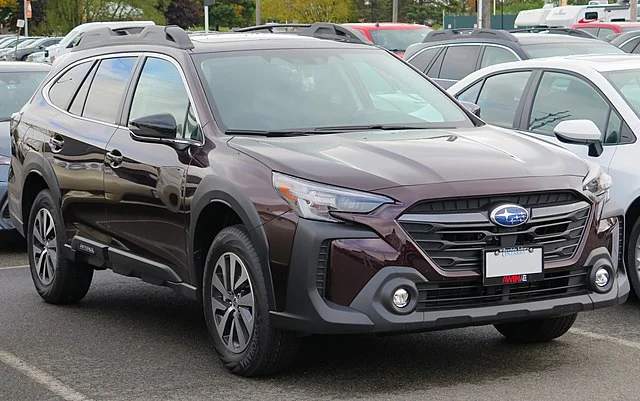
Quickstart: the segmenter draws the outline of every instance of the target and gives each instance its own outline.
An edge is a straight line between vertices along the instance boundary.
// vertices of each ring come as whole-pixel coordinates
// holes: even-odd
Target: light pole
[[[393,7],[392,18],[392,22],[398,22],[398,1],[400,0],[393,0]]]
[[[23,0],[24,8],[24,36],[28,37],[28,7],[29,5],[27,0]]]
[[[260,0],[256,0],[256,25],[260,25],[261,23],[261,4]]]
[[[630,0],[630,21],[635,22],[637,21],[637,17],[638,17],[637,13],[638,5],[638,0]]]
[[[209,34],[209,6],[213,5],[215,4],[215,0],[203,0],[204,12],[204,25],[205,34]]]

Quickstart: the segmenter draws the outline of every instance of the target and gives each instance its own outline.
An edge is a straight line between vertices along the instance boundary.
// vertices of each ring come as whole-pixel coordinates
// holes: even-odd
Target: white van
[[[108,27],[112,29],[118,29],[143,28],[150,25],[155,25],[154,21],[113,21],[109,22],[92,22],[79,25],[69,32],[58,44],[48,47],[45,51],[45,62],[49,63],[53,63],[54,60],[64,54],[69,53],[74,46],[80,41],[85,32],[100,27]]]

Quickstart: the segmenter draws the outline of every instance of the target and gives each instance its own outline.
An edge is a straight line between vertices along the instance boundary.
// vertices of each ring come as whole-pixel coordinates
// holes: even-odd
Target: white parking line
[[[0,361],[12,368],[22,373],[36,382],[42,385],[55,394],[67,401],[89,401],[90,399],[73,389],[69,387],[50,375],[36,368],[29,365],[17,357],[10,353],[0,350]]]
[[[569,333],[570,333],[589,338],[608,342],[620,345],[638,350],[640,350],[640,343],[619,338],[602,334],[592,332],[575,328],[569,329]]]
[[[19,266],[14,266],[0,267],[0,270],[5,270],[16,269],[27,268],[31,266],[27,265],[17,265]]]

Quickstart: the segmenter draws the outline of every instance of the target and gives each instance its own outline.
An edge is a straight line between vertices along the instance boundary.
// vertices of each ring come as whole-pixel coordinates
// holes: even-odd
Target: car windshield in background
[[[640,69],[631,69],[629,70],[611,71],[602,73],[609,81],[639,116],[640,114]]]
[[[380,29],[370,31],[373,42],[377,45],[395,52],[404,52],[409,45],[422,42],[425,37],[431,29],[408,29],[394,30]]]
[[[226,131],[258,130],[263,131],[330,131],[330,127],[342,127],[346,131],[362,126],[381,125],[407,128],[470,127],[474,124],[459,107],[439,89],[395,57],[382,51],[366,49],[298,49],[294,50],[267,50],[202,54],[194,56],[204,84],[208,89],[209,103]]]
[[[9,120],[12,114],[20,110],[25,103],[27,103],[41,82],[48,73],[45,71],[39,71],[35,72],[0,72],[0,121],[5,121]]]
[[[624,54],[624,51],[608,43],[596,40],[590,40],[586,42],[548,43],[524,44],[521,47],[530,58],[539,58],[561,56],[565,56],[585,54]]]

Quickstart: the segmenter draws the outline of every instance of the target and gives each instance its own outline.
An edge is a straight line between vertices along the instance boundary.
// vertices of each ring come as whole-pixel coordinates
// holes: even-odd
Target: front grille
[[[424,252],[441,268],[447,270],[471,270],[480,271],[482,264],[482,250],[499,247],[529,246],[536,245],[543,247],[545,262],[559,261],[571,258],[577,250],[589,218],[590,206],[586,201],[578,201],[565,193],[547,195],[525,195],[506,197],[452,200],[424,203],[412,208],[399,218],[400,225]],[[488,217],[492,207],[512,201],[530,209],[532,218],[525,224],[517,227],[501,227],[493,224]],[[428,205],[434,211],[417,213],[418,210],[426,210]],[[541,199],[552,203],[540,203]]]
[[[329,257],[329,249],[330,241],[324,240],[321,245],[318,260],[316,276],[316,283],[318,291],[321,297],[325,297],[326,292],[327,274],[327,269]]]
[[[418,283],[419,297],[417,311],[432,311],[442,309],[466,308],[510,304],[514,303],[535,301],[587,294],[589,290],[587,285],[589,267],[582,267],[571,271],[549,272],[544,274],[544,279],[525,283],[492,285],[484,286],[481,279],[466,280],[451,282],[430,282]]]

